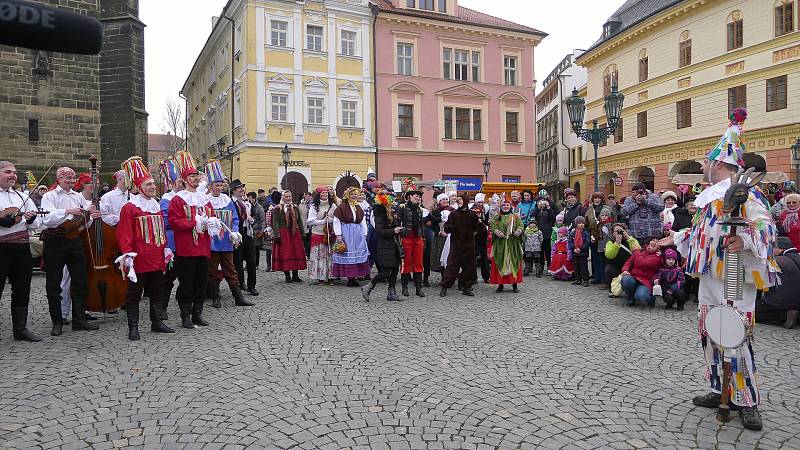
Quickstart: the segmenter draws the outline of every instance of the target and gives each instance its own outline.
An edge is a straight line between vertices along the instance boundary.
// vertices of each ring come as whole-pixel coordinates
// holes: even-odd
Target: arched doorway
[[[619,175],[615,172],[602,172],[599,177],[599,187],[606,195],[615,193],[616,184],[615,186],[614,179]]]
[[[642,166],[635,169],[631,172],[631,182],[639,182],[643,183],[646,188],[650,191],[654,191],[654,184],[655,176],[654,172],[651,168],[646,166]]]
[[[753,167],[754,171],[759,173],[767,171],[767,165],[765,159],[761,155],[754,153],[745,153],[743,156],[743,160],[745,165],[745,169]]]
[[[303,194],[309,191],[309,182],[303,174],[298,172],[292,171],[282,178],[281,185],[284,189],[291,191],[294,203],[299,203],[302,199],[302,194]]]
[[[691,160],[693,161],[681,161],[675,164],[670,172],[670,179],[679,174],[702,174],[703,172],[701,163],[697,161]]]
[[[339,198],[343,197],[344,193],[348,188],[352,187],[361,188],[361,183],[357,177],[353,174],[348,171],[341,174],[337,180],[334,188],[336,193]]]

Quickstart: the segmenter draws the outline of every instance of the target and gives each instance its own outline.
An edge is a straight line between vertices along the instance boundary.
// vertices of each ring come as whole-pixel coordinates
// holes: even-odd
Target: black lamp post
[[[216,142],[218,153],[218,159],[222,160],[226,158],[230,160],[230,177],[233,178],[233,146],[225,146],[225,138],[223,137]]]
[[[604,106],[608,122],[606,128],[598,128],[596,119],[592,120],[592,129],[583,129],[584,117],[586,108],[584,99],[578,95],[577,89],[573,89],[573,93],[566,102],[571,124],[574,132],[579,138],[586,142],[592,143],[594,150],[594,190],[596,193],[599,189],[599,179],[598,146],[607,137],[613,135],[620,118],[624,100],[624,95],[618,92],[617,86],[612,86],[611,91],[609,95],[605,97]]]
[[[291,158],[291,151],[288,147],[288,144],[286,144],[281,152],[282,156],[282,161],[285,169],[283,182],[282,183],[282,189],[284,190],[286,189],[288,173],[288,166],[290,162]]]
[[[484,162],[482,164],[483,170],[485,177],[485,182],[488,182],[488,175],[490,170],[491,162],[487,159],[489,158],[485,158]]]
[[[798,137],[795,142],[791,147],[793,159],[793,165],[795,169],[795,185],[800,187],[800,137]]]

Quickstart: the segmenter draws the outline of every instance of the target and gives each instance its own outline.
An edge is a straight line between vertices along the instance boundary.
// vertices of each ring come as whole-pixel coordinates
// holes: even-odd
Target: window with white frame
[[[511,56],[504,56],[504,84],[506,85],[513,86],[517,85],[517,57]]]
[[[279,47],[287,47],[288,25],[288,21],[276,20],[271,20],[271,45]]]
[[[314,25],[307,25],[306,42],[306,49],[312,51],[321,52],[323,49],[323,27]]]
[[[475,82],[480,82],[480,52],[476,51],[471,52],[472,59],[471,63],[472,81]]]
[[[469,65],[469,51],[463,50],[455,50],[454,54],[455,58],[454,71],[454,80],[468,81]]]
[[[456,107],[444,107],[444,138],[447,139],[468,140],[482,140],[482,113],[481,109],[460,108]]]
[[[444,79],[452,79],[451,73],[452,57],[452,50],[449,48],[444,48],[442,57],[443,61],[443,75]]]
[[[228,65],[228,58],[227,54],[228,48],[228,44],[221,46],[219,53],[219,76],[224,72]]]
[[[341,54],[348,56],[355,56],[357,52],[356,51],[357,34],[355,31],[347,30],[341,30]]]
[[[397,42],[397,70],[398,74],[412,76],[413,74],[413,54],[414,48],[413,44],[409,43]]]
[[[342,100],[341,104],[342,126],[349,127],[357,127],[357,101],[351,100]]]
[[[279,122],[288,122],[288,94],[271,94],[271,115],[272,121]]]
[[[310,97],[307,100],[307,114],[308,118],[307,123],[317,125],[324,124],[324,98]]]

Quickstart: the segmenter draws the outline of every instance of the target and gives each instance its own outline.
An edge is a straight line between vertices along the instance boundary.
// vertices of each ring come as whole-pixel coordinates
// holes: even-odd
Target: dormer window
[[[617,21],[609,21],[604,24],[603,29],[603,39],[608,39],[618,31],[620,26],[621,26],[621,22]]]
[[[446,13],[447,9],[447,0],[406,0],[406,7],[427,11],[437,12],[437,8],[436,7],[438,2],[438,12],[442,13]]]

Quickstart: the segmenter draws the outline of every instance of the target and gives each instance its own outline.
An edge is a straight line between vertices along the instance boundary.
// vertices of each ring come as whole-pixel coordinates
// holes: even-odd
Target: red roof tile
[[[529,34],[533,34],[545,37],[547,34],[539,30],[496,17],[474,10],[464,7],[458,5],[454,15],[449,15],[415,9],[410,9],[396,8],[391,0],[373,0],[373,2],[382,11],[436,20],[488,27]]]

